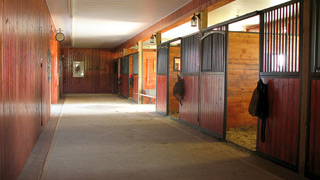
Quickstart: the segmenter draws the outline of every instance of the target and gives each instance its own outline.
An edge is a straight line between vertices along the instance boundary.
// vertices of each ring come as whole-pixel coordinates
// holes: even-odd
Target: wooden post
[[[299,148],[299,173],[302,177],[304,176],[306,156],[306,143],[307,137],[308,115],[308,105],[310,102],[308,101],[310,82],[309,76],[310,70],[310,35],[310,30],[311,26],[310,21],[310,13],[309,13],[311,9],[310,5],[310,0],[305,0],[303,6],[302,13],[303,11],[303,34],[302,53],[302,57],[301,62],[302,60],[301,75],[301,107],[300,114],[301,112],[300,129],[300,134],[299,141],[300,139]]]
[[[207,28],[208,22],[208,12],[200,12],[199,28],[199,30],[201,30]]]
[[[143,42],[141,41],[139,41],[138,44],[139,63],[138,68],[139,68],[138,75],[138,94],[139,92],[138,99],[138,104],[142,104],[143,102],[143,96],[141,96],[139,95],[143,93]]]
[[[156,34],[156,45],[162,44],[161,43],[161,34],[162,33],[158,32]]]

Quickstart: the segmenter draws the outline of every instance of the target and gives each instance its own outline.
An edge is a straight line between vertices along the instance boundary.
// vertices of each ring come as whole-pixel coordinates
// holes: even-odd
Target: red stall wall
[[[159,111],[163,113],[167,114],[167,76],[164,76],[158,75],[157,80],[157,102],[156,100],[157,111]]]
[[[319,112],[320,106],[320,80],[312,80],[311,83],[311,92],[310,113],[310,124],[309,139],[309,143],[308,160],[307,169],[308,173],[310,173],[319,177],[320,177],[320,131],[319,133],[320,125],[320,110]]]
[[[199,88],[199,77],[197,76],[183,76],[185,87],[185,93],[184,98],[182,102],[182,107],[180,104],[180,120],[182,120],[192,125],[197,126],[198,124],[198,115],[199,93],[198,86]]]
[[[258,144],[258,151],[275,158],[285,162],[293,166],[297,166],[298,148],[299,112],[300,100],[300,79],[290,78],[263,78],[264,84],[265,82],[268,86],[269,112],[269,116],[266,121],[266,138],[265,142],[261,142],[261,140],[259,137]],[[260,134],[260,128],[259,126],[259,136]],[[260,121],[260,127],[261,125],[261,119]]]
[[[133,75],[134,80],[133,91],[133,100],[137,102],[138,102],[138,75]]]
[[[114,66],[113,53],[106,49],[87,49],[67,48],[63,48],[62,52],[64,56],[63,61],[63,85],[64,93],[114,93],[116,86],[116,72],[114,72]],[[73,77],[73,61],[84,61],[85,74],[83,78]]]
[[[202,84],[201,91],[201,99],[200,122],[200,127],[222,136],[223,134],[224,111],[224,88],[225,90],[224,84],[225,84],[223,76],[203,75],[202,75],[201,79],[202,77],[201,84]]]
[[[126,74],[121,74],[121,92],[120,94],[125,97],[128,97],[128,84],[129,86],[128,81],[128,75]]]
[[[41,132],[41,121],[44,128],[50,116],[51,96],[51,83],[48,79],[49,72],[47,60],[47,50],[53,50],[58,54],[57,47],[51,47],[52,31],[54,26],[45,0],[33,0],[29,1],[9,0],[0,0],[0,30],[1,34],[0,39],[1,50],[0,63],[0,98],[1,102],[0,115],[0,180],[12,180],[17,179],[25,163]],[[41,69],[40,54],[43,58]]]

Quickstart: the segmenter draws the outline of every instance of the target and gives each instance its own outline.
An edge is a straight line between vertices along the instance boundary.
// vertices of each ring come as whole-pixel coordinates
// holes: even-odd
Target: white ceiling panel
[[[61,28],[67,32],[71,31],[72,43],[72,47],[89,48],[114,48],[147,28],[186,4],[192,0],[113,0],[71,0],[72,16],[72,22],[67,22],[68,12],[67,4],[68,0],[47,0],[51,12],[59,12],[64,15],[62,16],[57,13],[52,13],[53,17],[55,19],[56,28],[63,27]],[[61,21],[57,19],[66,19],[66,21]],[[68,23],[70,27],[63,25]],[[65,7],[61,4],[65,3]],[[61,5],[56,5],[60,3]]]

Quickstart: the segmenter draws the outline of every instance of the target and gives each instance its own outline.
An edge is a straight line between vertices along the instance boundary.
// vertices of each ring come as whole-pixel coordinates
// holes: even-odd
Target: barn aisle
[[[54,180],[91,180],[106,179],[110,180],[133,179],[139,180],[160,179],[170,180],[183,179],[263,179],[299,179],[296,174],[261,158],[244,152],[231,145],[217,141],[213,138],[203,134],[198,131],[168,118],[161,117],[154,112],[155,108],[153,105],[139,105],[115,95],[68,95],[65,100],[50,150],[42,171],[41,179]]]

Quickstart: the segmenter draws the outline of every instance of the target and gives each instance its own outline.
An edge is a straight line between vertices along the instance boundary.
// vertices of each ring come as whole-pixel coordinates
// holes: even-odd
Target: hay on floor
[[[231,128],[227,130],[227,141],[229,141],[233,143],[243,147],[252,151],[256,151],[257,133],[257,127],[255,126],[243,126],[239,128]]]

